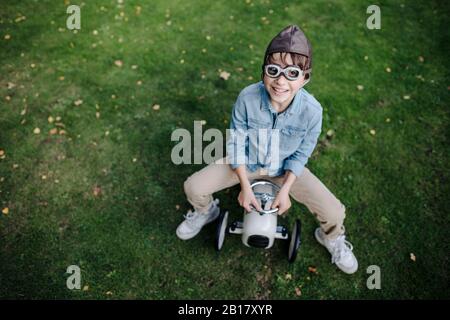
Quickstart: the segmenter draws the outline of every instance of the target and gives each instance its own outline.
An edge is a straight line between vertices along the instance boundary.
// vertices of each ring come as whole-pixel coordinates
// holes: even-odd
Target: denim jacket
[[[298,177],[302,172],[317,143],[318,138],[321,132],[322,120],[322,108],[319,102],[303,88],[298,91],[288,108],[283,112],[279,114],[274,110],[270,103],[270,97],[261,80],[243,89],[239,95],[233,108],[227,145],[228,160],[232,168],[236,169],[240,164],[245,164],[252,173],[260,168],[266,169],[269,176],[276,176],[283,175],[286,170],[290,170]]]

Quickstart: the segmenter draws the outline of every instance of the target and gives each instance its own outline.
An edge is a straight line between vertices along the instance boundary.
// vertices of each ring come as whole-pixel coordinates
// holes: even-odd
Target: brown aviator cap
[[[312,47],[310,43],[301,29],[296,25],[290,25],[282,30],[279,34],[274,37],[268,46],[265,53],[263,64],[263,68],[268,55],[272,53],[279,52],[286,52],[295,53],[308,57],[308,62],[303,71],[309,74],[312,68]]]

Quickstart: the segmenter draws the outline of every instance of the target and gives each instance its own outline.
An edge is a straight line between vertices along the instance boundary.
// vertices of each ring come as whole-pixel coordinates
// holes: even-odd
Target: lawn
[[[0,9],[0,290],[2,299],[419,299],[450,298],[449,281],[449,108],[449,4],[441,1],[381,1],[381,30],[369,30],[366,25],[368,1],[289,1],[273,0],[221,1],[141,0],[69,1],[81,6],[81,29],[76,32],[66,29],[68,1],[3,0]],[[260,68],[266,46],[275,34],[292,22],[302,27],[314,47],[313,79],[305,88],[321,102],[324,112],[322,135],[308,166],[347,207],[346,230],[360,264],[357,274],[346,275],[331,264],[329,254],[312,237],[317,224],[305,206],[295,203],[282,223],[290,227],[297,217],[303,222],[302,244],[295,264],[287,263],[284,243],[279,241],[268,251],[245,247],[238,236],[229,236],[220,255],[214,249],[215,224],[207,225],[195,239],[185,242],[176,238],[175,229],[190,206],[184,196],[183,181],[205,165],[173,165],[170,155],[175,143],[170,138],[174,129],[185,128],[193,133],[194,121],[204,120],[203,130],[216,127],[223,132],[229,127],[231,109],[241,89],[260,80]],[[236,202],[239,186],[215,194],[234,219],[240,218],[243,211]],[[77,264],[81,270],[81,290],[68,290],[66,267]],[[369,265],[381,267],[381,289],[369,290],[366,285]],[[219,77],[222,70],[231,74],[227,81]]]

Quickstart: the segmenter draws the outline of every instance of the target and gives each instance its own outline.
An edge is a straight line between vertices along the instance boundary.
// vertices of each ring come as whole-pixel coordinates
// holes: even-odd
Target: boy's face
[[[304,76],[299,77],[297,80],[292,81],[288,80],[282,72],[278,78],[272,78],[264,74],[263,82],[266,89],[270,96],[272,105],[278,108],[283,108],[288,106],[298,91],[303,85],[305,82]],[[293,61],[288,53],[285,58],[287,64],[283,63],[280,53],[274,53],[272,63],[279,64],[283,69],[288,65],[293,65]]]

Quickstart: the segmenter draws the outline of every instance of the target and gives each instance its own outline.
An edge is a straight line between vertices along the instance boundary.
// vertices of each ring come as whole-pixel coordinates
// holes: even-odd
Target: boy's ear
[[[305,73],[304,78],[305,76],[305,83],[304,81],[303,86],[307,84],[311,79],[311,69],[308,69]]]

